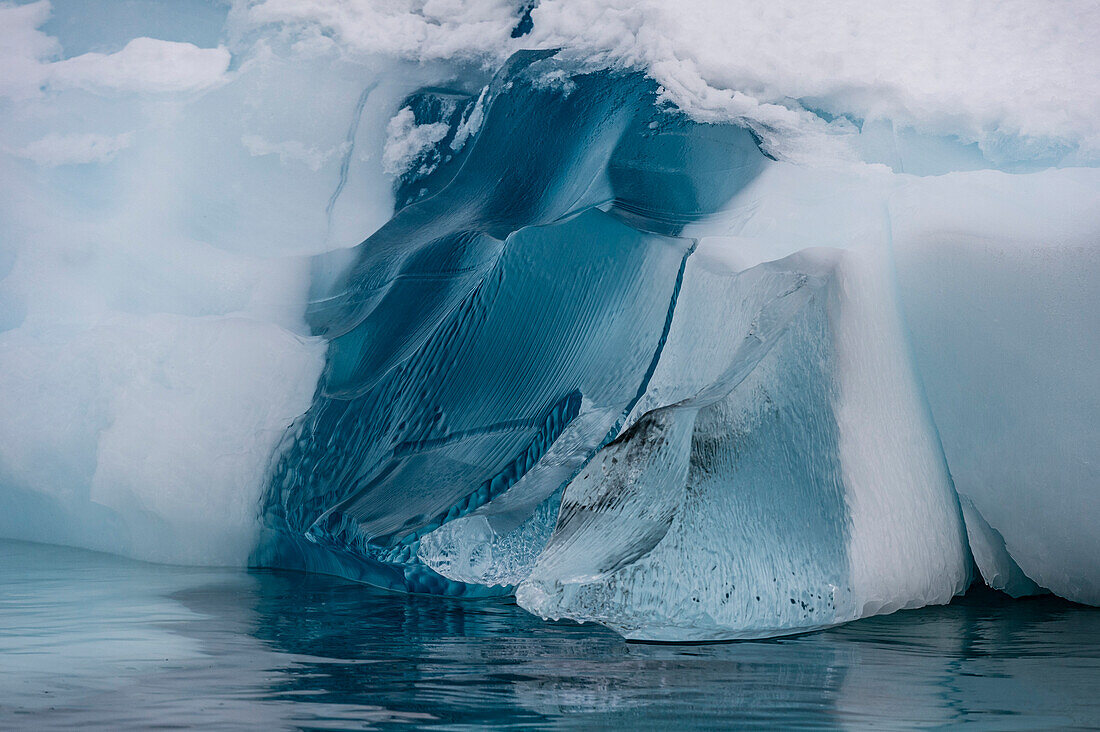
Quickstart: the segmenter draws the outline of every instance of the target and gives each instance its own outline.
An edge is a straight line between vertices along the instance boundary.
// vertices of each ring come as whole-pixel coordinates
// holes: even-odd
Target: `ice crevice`
[[[372,84],[363,89],[356,103],[346,137],[344,149],[340,164],[338,181],[325,207],[325,212],[328,223],[328,227],[331,231],[331,226],[333,211],[339,198],[347,184],[351,163],[355,150],[355,143],[364,110],[371,94],[378,84]]]

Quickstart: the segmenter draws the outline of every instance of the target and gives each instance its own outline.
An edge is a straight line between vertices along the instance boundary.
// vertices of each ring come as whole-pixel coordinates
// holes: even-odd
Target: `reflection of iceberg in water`
[[[994,597],[967,598],[951,605],[877,618],[824,632],[775,641],[695,646],[628,644],[599,626],[544,622],[499,598],[464,601],[379,591],[335,578],[308,574],[155,566],[77,550],[7,542],[0,544],[0,581],[18,588],[22,602],[0,602],[0,696],[0,727],[24,726],[30,709],[40,727],[96,726],[146,728],[192,720],[221,728],[320,728],[394,724],[551,727],[669,726],[705,729],[733,725],[777,728],[894,726],[904,728],[960,723],[1019,728],[1088,727],[1100,709],[1093,687],[1100,623],[1097,613],[1049,597],[1014,603]],[[61,643],[55,633],[60,621],[70,631]]]

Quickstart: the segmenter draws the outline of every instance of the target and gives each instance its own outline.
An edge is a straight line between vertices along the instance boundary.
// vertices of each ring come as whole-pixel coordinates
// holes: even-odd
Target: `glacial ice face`
[[[314,545],[349,554],[367,564],[365,578],[383,583],[389,567],[397,567],[396,587],[433,589],[442,584],[415,561],[418,535],[501,494],[532,467],[571,422],[584,419],[588,436],[598,442],[629,410],[657,354],[686,247],[658,236],[640,234],[597,210],[559,224],[525,229],[508,238],[498,261],[404,363],[361,392],[319,397],[278,472],[288,526],[301,528]],[[569,251],[578,239],[588,244],[580,251]]]
[[[546,53],[517,54],[466,113],[449,116],[458,131],[436,137],[436,166],[418,167],[426,191],[360,246],[342,278],[316,294],[308,314],[315,332],[329,339],[327,364],[316,398],[278,464],[266,508],[270,536],[258,560],[328,569],[399,589],[464,594],[486,592],[485,587],[448,581],[419,560],[420,537],[506,494],[533,509],[566,482],[602,443],[614,437],[645,388],[661,354],[692,240],[674,236],[685,224],[715,209],[767,162],[747,129],[704,126],[656,108],[654,86],[638,74],[573,73]],[[467,153],[447,159],[462,128],[475,114],[484,116]],[[402,188],[421,184],[406,178]]]

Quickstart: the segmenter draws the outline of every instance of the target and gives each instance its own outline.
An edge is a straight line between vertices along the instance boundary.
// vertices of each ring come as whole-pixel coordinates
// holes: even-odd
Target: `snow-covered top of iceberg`
[[[303,50],[336,45],[351,53],[383,53],[419,60],[463,58],[494,67],[519,48],[561,48],[566,56],[590,64],[644,70],[662,86],[667,99],[701,120],[743,121],[760,131],[780,133],[772,143],[781,154],[803,158],[828,135],[843,135],[854,122],[886,118],[925,134],[950,135],[1025,158],[1077,151],[1074,162],[1094,163],[1100,155],[1100,134],[1094,121],[1100,116],[1100,6],[1087,0],[1047,3],[1020,0],[992,3],[979,0],[883,3],[849,0],[816,5],[795,0],[677,0],[547,0],[528,8],[514,1],[404,0],[380,3],[333,0],[265,0],[248,4],[239,17],[248,25],[282,24]],[[530,13],[530,33],[518,22],[523,12]]]

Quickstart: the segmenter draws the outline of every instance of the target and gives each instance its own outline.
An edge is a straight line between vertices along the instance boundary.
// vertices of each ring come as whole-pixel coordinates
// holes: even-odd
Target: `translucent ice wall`
[[[285,2],[0,3],[0,535],[80,545],[158,561],[265,564],[331,572],[398,590],[463,595],[511,593],[540,615],[599,621],[635,639],[700,640],[784,634],[949,599],[976,577],[1015,596],[1047,591],[1100,604],[1098,307],[1100,22],[1095,3],[927,3],[918,8],[840,4],[550,0],[459,3]]]

